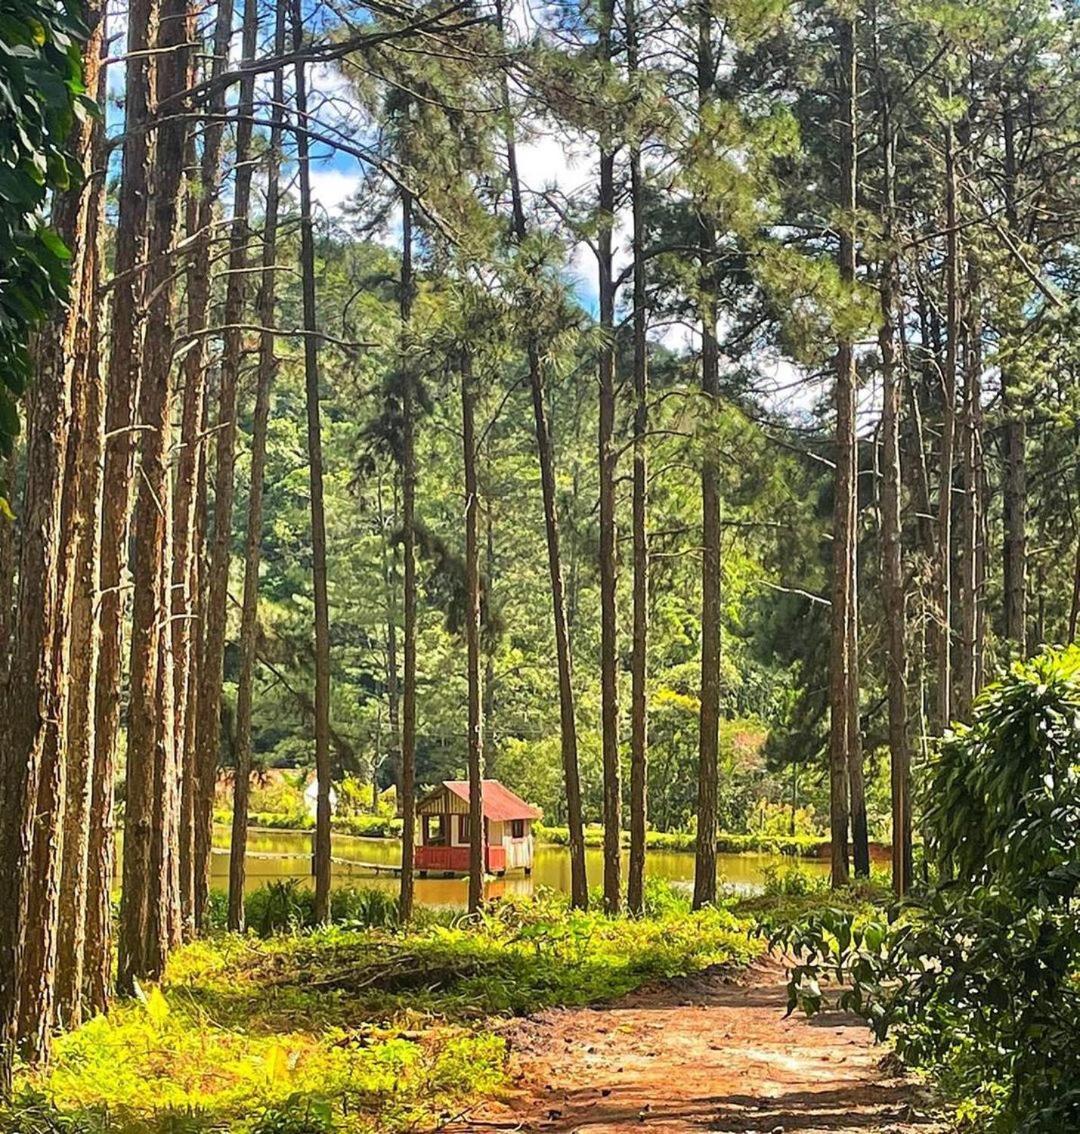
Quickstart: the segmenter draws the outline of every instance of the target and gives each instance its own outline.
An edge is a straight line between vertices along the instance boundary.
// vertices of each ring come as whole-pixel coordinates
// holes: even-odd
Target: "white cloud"
[[[320,168],[313,163],[310,174],[313,200],[314,205],[324,210],[332,218],[340,215],[343,207],[359,190],[362,180],[360,170],[350,171],[331,168]]]

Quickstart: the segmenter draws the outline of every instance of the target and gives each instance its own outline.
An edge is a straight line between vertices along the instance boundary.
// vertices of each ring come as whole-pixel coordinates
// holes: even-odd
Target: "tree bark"
[[[615,485],[617,451],[614,442],[615,397],[614,286],[612,242],[615,206],[614,155],[607,125],[601,127],[599,166],[598,233],[597,237],[600,344],[598,355],[599,413],[598,446],[599,488],[599,569],[601,620],[601,729],[603,780],[603,887],[605,912],[616,915],[621,907],[621,807],[618,688],[616,516]],[[611,63],[611,37],[614,9],[613,0],[603,0],[600,11],[599,53],[602,60]]]
[[[63,359],[70,345],[70,324],[56,327],[51,349],[43,351],[28,417],[24,525],[21,548],[12,662],[4,700],[8,707],[0,747],[4,759],[0,819],[0,906],[5,912],[0,921],[0,1097],[10,1093],[15,1044],[21,1040],[26,1058],[36,1062],[45,1056],[52,1015],[51,928],[28,919],[45,917],[55,886],[55,830],[63,789],[63,761],[58,758],[59,740],[48,735],[56,730],[63,704],[63,671],[58,665],[57,636],[66,629],[63,605],[64,547],[60,529],[71,387]]]
[[[127,555],[134,448],[132,431],[138,394],[142,346],[141,306],[146,289],[145,273],[139,267],[145,262],[148,205],[150,92],[150,0],[136,0],[129,13],[124,98],[125,127],[113,269],[114,280],[109,361],[106,385],[106,442],[102,492],[102,529],[100,559],[100,641],[94,699],[94,764],[88,856],[88,901],[85,967],[89,1010],[106,1011],[112,982],[112,920],[111,897],[115,856],[113,787],[117,736],[119,728],[124,615],[123,584]]]
[[[266,204],[264,219],[261,286],[256,306],[258,323],[261,327],[253,427],[240,639],[240,670],[238,680],[236,728],[236,763],[230,849],[227,925],[230,930],[243,933],[247,821],[252,761],[252,715],[256,656],[259,573],[262,527],[263,496],[271,386],[276,369],[275,337],[272,331],[275,309],[276,243],[279,200],[283,110],[285,96],[283,71],[280,67],[274,72],[272,122],[269,144]],[[258,28],[257,0],[249,0],[245,3],[243,56],[254,60]],[[276,12],[275,55],[285,54],[285,7],[279,4]],[[249,106],[254,92],[245,86],[241,90],[241,103]]]
[[[97,616],[105,407],[105,396],[98,330],[101,313],[100,281],[105,197],[104,169],[105,155],[103,122],[96,120],[91,125],[83,190],[86,201],[75,348],[78,434],[78,482],[74,538],[76,547],[69,640],[66,646],[69,681],[66,728],[66,785],[57,948],[56,1021],[63,1028],[76,1028],[82,1019],[88,883],[87,879],[94,754],[94,685],[100,639]],[[84,53],[84,80],[103,106],[105,97],[105,68],[100,66],[105,30],[105,13],[98,8],[88,13],[90,30]]]
[[[837,347],[835,392],[836,446],[830,664],[829,668],[831,877],[834,888],[845,885],[849,879],[849,770],[853,757],[851,746],[855,731],[851,720],[856,680],[853,655],[855,610],[857,460],[856,443],[856,377],[853,343],[843,339]],[[835,23],[838,52],[838,108],[841,226],[839,241],[838,264],[842,281],[849,287],[855,286],[855,246],[852,228],[856,197],[857,129],[855,28],[853,19],[842,18]]]
[[[1004,540],[1003,545],[1004,635],[1015,653],[1026,656],[1027,598],[1027,422],[1023,396],[1018,387],[1017,375],[1007,367],[1000,376],[1005,419],[1005,449],[1003,499]],[[1009,227],[1015,232],[1018,227],[1016,188],[1018,169],[1015,142],[1014,108],[1006,93],[1003,108],[1005,210]]]
[[[895,894],[902,898],[910,889],[912,868],[911,851],[910,754],[908,738],[907,695],[906,599],[903,579],[901,494],[902,476],[900,443],[902,406],[901,386],[897,372],[896,337],[898,265],[894,245],[895,184],[893,159],[895,142],[890,106],[885,95],[881,114],[882,150],[885,189],[885,237],[889,245],[880,283],[881,323],[878,334],[882,371],[882,459],[881,522],[883,603],[886,627],[886,682],[891,783],[892,841],[892,881]]]
[[[952,510],[956,428],[956,380],[960,331],[956,146],[955,134],[951,122],[946,128],[945,144],[946,238],[945,286],[946,298],[945,358],[942,379],[942,415],[937,524],[937,597],[935,654],[937,691],[934,727],[939,734],[950,725],[953,714],[953,677],[952,656],[953,634],[952,585]]]
[[[630,179],[633,255],[633,378],[634,396],[632,516],[633,568],[633,617],[631,671],[630,845],[627,902],[630,912],[638,916],[643,912],[647,817],[648,727],[647,699],[649,604],[648,497],[648,379],[644,191],[640,140],[636,136],[630,146]],[[638,70],[639,34],[637,0],[625,0],[627,67],[633,83]]]
[[[956,694],[956,718],[970,723],[973,702],[978,690],[981,650],[979,609],[984,588],[980,576],[981,551],[980,544],[982,495],[979,483],[979,456],[981,449],[981,371],[982,367],[977,272],[974,261],[968,259],[967,316],[964,327],[964,397],[961,458],[963,481],[963,491],[958,550],[959,570],[959,595]]]
[[[15,566],[17,555],[16,523],[5,515],[0,515],[0,686],[6,686],[10,663],[10,650],[14,629],[14,617]],[[0,496],[10,508],[14,507],[15,465],[14,456],[0,457]]]
[[[318,784],[315,842],[315,922],[326,923],[330,915],[331,854],[330,819],[330,653],[323,465],[319,397],[319,371],[312,202],[308,135],[305,129],[307,121],[307,88],[304,62],[299,58],[295,65],[296,140],[300,179],[300,220],[305,374],[314,597],[315,677],[315,765]],[[300,0],[292,0],[293,51],[299,51],[303,43],[303,18]]]
[[[553,445],[546,403],[545,377],[538,345],[533,335],[527,335],[526,347],[537,451],[540,468],[549,572],[552,597],[559,693],[561,752],[566,793],[569,852],[571,868],[571,903],[574,908],[587,909],[588,893],[578,760],[572,660],[560,544]],[[507,82],[504,76],[502,91],[508,175],[511,190],[513,231],[516,243],[520,245],[526,237],[527,231]],[[504,35],[502,3],[496,0],[497,21],[500,33]]]
[[[867,808],[865,793],[860,706],[859,655],[858,542],[857,532],[858,496],[858,442],[855,436],[853,445],[852,490],[852,553],[851,612],[848,621],[849,644],[848,725],[849,729],[848,766],[851,832],[854,873],[859,877],[870,878],[870,868]]]
[[[416,476],[415,438],[415,390],[411,362],[405,357],[401,372],[402,436],[402,542],[403,564],[403,678],[402,701],[401,792],[400,803],[403,821],[401,882],[399,900],[399,913],[404,922],[412,919],[414,894],[415,794],[417,596],[415,510]],[[403,354],[407,353],[414,285],[412,263],[412,196],[406,189],[401,194],[403,224],[400,293],[400,308]]]
[[[461,387],[465,496],[465,561],[467,604],[465,631],[467,654],[468,712],[468,757],[470,841],[468,907],[470,912],[478,910],[483,901],[486,851],[485,827],[483,816],[483,732],[481,662],[481,589],[479,559],[479,497],[475,424],[476,390],[470,355],[466,352],[461,358]]]
[[[229,352],[239,349],[235,332],[224,341],[218,391],[218,414],[215,432],[214,523],[201,624],[203,637],[198,662],[194,799],[191,811],[194,822],[192,853],[193,920],[196,929],[202,929],[209,892],[213,802],[221,739],[221,706],[228,599],[228,573],[231,549],[235,467],[237,368]],[[201,172],[203,191],[198,212],[199,237],[189,282],[189,333],[197,333],[207,326],[210,290],[210,240],[221,147],[221,132],[213,121],[214,113],[224,119],[225,93],[223,89],[212,109],[204,144]],[[218,0],[211,78],[227,69],[233,21],[233,0]],[[241,214],[234,216],[228,266],[240,268],[246,259],[246,245],[241,234],[246,232],[246,204]],[[225,324],[234,325],[242,308],[245,276],[228,276]],[[192,352],[187,376],[194,382],[203,382],[203,339],[200,335]],[[237,168],[234,192],[238,203],[242,203],[241,182],[250,186],[251,170],[246,164]],[[238,147],[242,130],[250,141],[251,123],[238,123]],[[204,450],[202,457],[208,475],[208,455]]]
[[[717,900],[716,860],[721,632],[721,533],[719,470],[715,455],[707,447],[702,462],[702,531],[703,535],[701,655],[697,813],[693,906],[696,910]],[[708,413],[717,405],[719,394],[719,354],[716,336],[717,304],[711,280],[716,242],[715,223],[707,204],[698,207],[701,254],[700,313],[702,341],[701,386]],[[701,5],[698,22],[697,87],[699,115],[702,120],[712,100],[712,87],[715,80],[710,7]]]
[[[179,845],[180,896],[184,938],[189,940],[195,932],[195,860],[196,794],[198,789],[197,742],[198,666],[201,648],[196,531],[203,521],[196,506],[205,485],[206,468],[204,438],[206,418],[206,381],[200,349],[194,342],[184,360],[179,461],[174,487],[171,628],[173,643],[175,731],[181,769],[181,787]],[[195,309],[198,286],[196,271],[200,241],[198,234],[201,193],[189,184],[186,206],[186,231],[188,240],[195,242],[196,254],[189,260],[186,295],[188,330],[199,315]],[[189,134],[186,165],[190,170],[195,164],[194,134]]]
[[[495,778],[495,760],[493,736],[494,732],[495,700],[494,696],[495,680],[495,651],[494,634],[481,635],[485,658],[485,670],[482,685],[483,694],[482,717],[486,734],[483,754],[485,778]],[[485,503],[485,538],[484,605],[489,613],[495,609],[494,589],[495,563],[493,507],[490,488],[488,484]],[[490,457],[486,468],[490,471]]]
[[[38,1064],[47,1058],[54,1015],[61,875],[61,845],[67,762],[65,753],[70,619],[75,576],[75,559],[81,536],[78,467],[86,426],[85,385],[89,315],[95,294],[97,182],[88,182],[54,197],[50,222],[72,252],[69,304],[42,333],[38,377],[28,401],[27,471],[11,661],[4,696],[7,718],[0,727],[0,904],[4,912],[0,932],[0,1097],[10,1089],[14,1041],[19,1039],[25,1060]],[[87,80],[96,91],[100,72],[101,10],[96,4],[87,13],[88,39],[83,52]],[[76,124],[68,149],[84,171],[91,162],[99,131],[91,121]]]
[[[167,634],[169,604],[171,496],[169,460],[172,408],[173,286],[174,265],[172,251],[176,237],[186,138],[184,117],[166,115],[157,125],[149,214],[146,325],[153,328],[144,343],[139,401],[139,469],[134,517],[133,593],[128,741],[125,784],[125,824],[117,973],[118,989],[130,995],[140,977],[159,978],[174,940],[172,909],[175,899],[169,844],[175,763],[171,635]],[[155,106],[181,95],[188,76],[185,0],[163,0],[158,31],[154,91]]]
[[[380,474],[377,486],[377,501],[386,613],[386,682],[388,706],[388,719],[391,739],[387,755],[393,774],[399,807],[402,793],[400,714],[397,641],[397,614],[395,556],[390,553],[387,516],[384,507],[382,478]],[[397,513],[397,473],[395,470],[394,512],[395,518]]]

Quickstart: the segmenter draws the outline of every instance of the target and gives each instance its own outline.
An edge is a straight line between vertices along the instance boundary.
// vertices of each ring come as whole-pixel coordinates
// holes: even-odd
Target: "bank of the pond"
[[[722,832],[717,835],[717,850],[721,853],[777,854],[803,858],[828,858],[830,844],[828,837],[815,835],[782,835],[760,832],[738,833]],[[398,817],[379,814],[346,815],[332,818],[332,830],[337,833],[367,838],[400,838],[402,824]],[[260,812],[249,815],[249,823],[253,828],[308,833],[314,828],[314,820],[302,821],[294,814]],[[693,852],[697,836],[692,832],[651,830],[646,833],[646,849]],[[533,827],[537,842],[560,846],[569,846],[569,828],[538,823]],[[597,824],[585,826],[585,846],[600,847],[603,841],[603,827]],[[215,820],[225,827],[230,823],[230,815],[220,810]],[[629,847],[629,831],[622,831],[621,842],[624,847]],[[889,848],[875,845],[878,854],[887,853]]]
[[[395,893],[400,885],[396,873],[401,861],[401,843],[395,839],[334,834],[332,838],[333,886],[371,886]],[[306,884],[311,876],[311,832],[256,827],[248,837],[247,887],[249,891],[275,880],[290,879]],[[545,889],[568,894],[571,880],[568,848],[555,843],[537,842],[531,877],[518,872],[488,882],[486,892],[489,899],[511,895],[527,896]],[[756,891],[774,874],[792,865],[795,859],[774,851],[744,851],[737,853],[720,851],[717,864],[720,883],[738,892]],[[694,855],[691,851],[653,847],[648,854],[645,873],[652,880],[689,888],[694,878]],[[436,907],[460,907],[465,905],[468,884],[462,878],[416,878],[416,897],[419,904]],[[219,825],[215,832],[215,853],[211,862],[214,884],[223,888],[227,883],[229,829]],[[602,850],[592,843],[586,847],[586,868],[591,885],[600,885],[603,873]],[[812,876],[825,876],[828,871],[827,859],[798,859],[800,866]],[[624,854],[623,871],[629,867]]]
[[[726,908],[692,913],[667,887],[650,887],[649,916],[634,920],[571,912],[559,898],[501,902],[476,920],[426,914],[424,924],[407,932],[339,927],[262,939],[223,934],[191,944],[173,955],[163,985],[58,1039],[48,1072],[20,1075],[15,1103],[0,1115],[0,1131],[75,1131],[79,1134],[157,1134],[225,1130],[264,1134],[362,1134],[431,1128],[460,1112],[479,1096],[497,1095],[506,1085],[508,1046],[491,1018],[526,1013],[554,1005],[584,1005],[609,1001],[654,979],[678,977],[718,964],[744,964],[762,949],[746,923]]]

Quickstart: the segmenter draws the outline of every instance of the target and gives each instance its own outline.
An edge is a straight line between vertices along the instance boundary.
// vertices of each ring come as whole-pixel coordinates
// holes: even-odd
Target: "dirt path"
[[[812,1020],[782,1017],[787,1002],[780,965],[764,962],[734,980],[719,971],[646,989],[605,1008],[552,1010],[509,1027],[514,1093],[453,1126],[454,1131],[510,1130],[602,1134],[629,1131],[669,1134],[688,1131],[781,1134],[925,1134],[942,1129],[920,1115],[927,1108],[914,1085],[883,1068],[883,1050],[873,1047],[863,1024],[828,1014]]]

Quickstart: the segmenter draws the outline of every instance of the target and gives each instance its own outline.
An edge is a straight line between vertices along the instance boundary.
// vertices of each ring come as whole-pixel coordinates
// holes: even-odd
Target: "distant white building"
[[[305,807],[309,815],[313,819],[317,817],[318,783],[317,778],[312,774],[305,787],[303,795]],[[329,798],[331,814],[336,810],[337,794],[332,784],[329,790]]]

